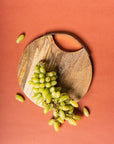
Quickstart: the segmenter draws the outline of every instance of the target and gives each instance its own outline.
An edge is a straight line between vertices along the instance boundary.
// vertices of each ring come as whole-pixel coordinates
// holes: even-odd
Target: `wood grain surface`
[[[46,69],[50,71],[54,70],[58,73],[59,77],[58,81],[58,85],[62,87],[63,91],[67,92],[70,96],[70,97],[76,101],[79,101],[86,93],[87,92],[91,82],[92,78],[92,67],[90,59],[88,54],[84,47],[83,48],[77,51],[73,52],[66,52],[60,49],[55,43],[52,35],[46,35],[44,36],[39,38],[30,43],[25,49],[20,59],[20,60],[18,68],[18,78],[19,84],[22,89],[26,95],[26,96],[32,100],[31,98],[33,95],[32,88],[28,83],[28,82],[31,78],[33,73],[34,73],[34,68],[40,60],[46,59]]]

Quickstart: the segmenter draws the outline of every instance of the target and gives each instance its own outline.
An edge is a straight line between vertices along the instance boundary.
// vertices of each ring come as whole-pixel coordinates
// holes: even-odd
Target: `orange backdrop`
[[[62,143],[69,144],[113,144],[114,140],[113,136],[114,130],[114,81],[113,75],[114,67],[114,6],[114,0],[44,0],[1,0],[0,3],[0,144],[64,144]],[[17,71],[19,59],[24,49],[28,43],[36,37],[51,31],[58,31],[56,30],[68,31],[72,32],[78,35],[86,42],[88,46],[91,51],[91,55],[93,60],[94,68],[94,75],[92,83],[90,88],[88,92],[80,102],[81,107],[87,105],[90,109],[91,113],[89,118],[83,117],[81,121],[79,122],[77,127],[70,126],[66,122],[57,134],[52,127],[49,127],[47,123],[52,114],[52,113],[45,115],[43,114],[43,110],[34,104],[26,97],[26,101],[22,104],[15,100],[14,96],[18,92],[23,93],[18,83],[17,76]],[[16,38],[22,32],[26,32],[26,36],[23,42],[18,45],[16,43]]]

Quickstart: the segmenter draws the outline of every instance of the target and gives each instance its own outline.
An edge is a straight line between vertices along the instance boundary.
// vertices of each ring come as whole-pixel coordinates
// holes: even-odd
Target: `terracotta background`
[[[67,144],[71,143],[72,144],[78,143],[79,144],[114,144],[114,105],[114,76],[113,78],[114,70],[114,1],[112,0],[51,0],[1,0],[0,3],[0,144],[63,144],[63,143]],[[83,117],[81,121],[79,122],[77,127],[70,126],[66,122],[57,134],[52,127],[49,127],[47,123],[52,113],[44,115],[42,109],[33,104],[26,96],[26,101],[22,104],[15,100],[14,96],[18,92],[22,93],[21,89],[19,86],[17,78],[17,71],[19,59],[24,49],[29,42],[36,37],[51,31],[55,31],[57,30],[64,30],[72,32],[78,35],[86,42],[88,46],[91,51],[91,55],[93,59],[94,67],[94,77],[90,88],[87,94],[80,102],[82,108],[85,104],[91,109],[91,114],[89,118]],[[27,33],[23,42],[18,45],[15,42],[18,35],[23,32]]]

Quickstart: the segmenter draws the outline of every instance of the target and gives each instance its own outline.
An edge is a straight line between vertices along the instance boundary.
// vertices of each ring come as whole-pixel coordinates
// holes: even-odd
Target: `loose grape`
[[[24,33],[20,35],[19,36],[16,41],[16,43],[19,43],[24,39],[25,35]]]
[[[71,99],[69,103],[73,106],[76,107],[78,107],[78,103],[72,100]]]
[[[52,81],[51,84],[51,86],[55,86],[57,83],[57,81]]]
[[[50,80],[50,77],[46,77],[45,80],[46,82],[50,82],[51,78]]]
[[[44,83],[45,81],[46,80],[42,77],[41,79],[40,77],[40,83]]]
[[[18,101],[23,102],[24,102],[25,98],[24,100],[24,97],[18,94],[17,93],[15,97]]]
[[[51,84],[50,83],[46,83],[46,87],[49,88],[51,87]]]
[[[83,111],[84,115],[87,117],[89,117],[89,113],[90,114],[87,108],[85,107],[84,106]]]
[[[50,90],[50,92],[55,92],[55,87],[51,87]]]

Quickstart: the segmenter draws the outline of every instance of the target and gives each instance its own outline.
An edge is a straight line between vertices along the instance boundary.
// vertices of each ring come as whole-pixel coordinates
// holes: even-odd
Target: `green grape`
[[[58,98],[60,97],[60,91],[58,91],[55,93],[55,97]]]
[[[55,92],[55,87],[51,87],[50,90],[50,92]]]
[[[50,103],[50,109],[51,111],[54,107],[53,103]]]
[[[57,78],[57,76],[52,76],[51,79],[51,81],[55,81]]]
[[[77,107],[78,107],[78,103],[72,100],[69,101],[69,102],[72,106]]]
[[[52,92],[52,97],[55,98],[55,96],[56,92],[54,92],[56,91]]]
[[[33,76],[34,77],[38,78],[39,76],[39,74],[38,73],[34,73]]]
[[[44,89],[44,92],[43,90],[42,94],[44,98],[44,101],[45,99],[47,103],[50,103],[51,101],[51,94],[50,94],[48,89]]]
[[[67,111],[71,109],[69,106],[59,106],[59,109],[64,110],[62,111]]]
[[[81,120],[81,117],[77,115],[73,114],[72,117],[75,121],[76,119],[76,121]]]
[[[53,125],[56,132],[60,131],[59,130],[60,123],[58,122],[54,122]]]
[[[40,71],[39,66],[36,66],[34,70],[35,73],[40,73]]]
[[[56,76],[58,74],[54,71],[53,70],[53,75]]]
[[[33,87],[35,83],[31,80],[27,82],[29,83],[32,87]]]
[[[40,88],[40,84],[39,83],[35,83],[34,86],[34,88]]]
[[[69,118],[67,119],[70,125],[72,125],[76,126],[77,124],[77,123],[73,118]]]
[[[59,110],[59,114],[60,118],[64,120],[65,118],[65,114],[63,110]]]
[[[44,88],[45,87],[45,83],[41,83],[40,86],[40,88]]]
[[[62,88],[60,87],[56,87],[55,90],[57,91],[61,91]]]
[[[59,122],[63,124],[64,123],[64,119],[61,119],[60,117],[56,120]]]
[[[51,87],[51,84],[50,83],[46,83],[46,87],[49,88]]]
[[[42,77],[41,79],[40,77],[40,83],[44,83],[45,81],[46,80]]]
[[[39,89],[38,88],[34,88],[33,86],[32,90],[34,93],[38,93],[39,91]]]
[[[44,112],[46,115],[49,111],[50,110],[50,106],[49,105],[45,105],[44,108]]]
[[[69,97],[68,95],[63,95],[65,96],[61,96],[59,100],[59,102],[62,102],[70,98]]]
[[[38,104],[38,105],[44,101],[43,97],[41,96],[37,98],[36,104]]]
[[[87,108],[85,107],[84,106],[83,111],[84,115],[87,117],[89,117],[89,113],[90,114]]]
[[[39,88],[39,92],[41,92],[41,94],[44,90],[44,88]]]
[[[73,114],[74,108],[70,109],[68,113],[71,114]]]
[[[51,77],[54,75],[53,72],[54,71],[50,72],[49,72],[45,75]]]
[[[51,125],[53,125],[55,121],[55,119],[50,119],[48,124]]]
[[[46,82],[50,82],[51,78],[50,80],[50,77],[46,77],[45,80]]]
[[[33,95],[32,98],[34,100],[43,95],[40,94],[42,93],[37,93]]]
[[[61,107],[62,106],[65,106],[65,102],[60,102]]]
[[[51,86],[55,86],[57,83],[57,81],[51,81]]]
[[[32,80],[34,83],[38,83],[40,80],[38,78],[34,77],[33,76]]]
[[[46,74],[46,71],[44,67],[40,67],[40,72],[44,74]]]
[[[40,73],[39,76],[39,78],[44,78],[46,76],[42,73]]]
[[[54,109],[53,114],[55,118],[58,117],[58,110],[56,109]]]

